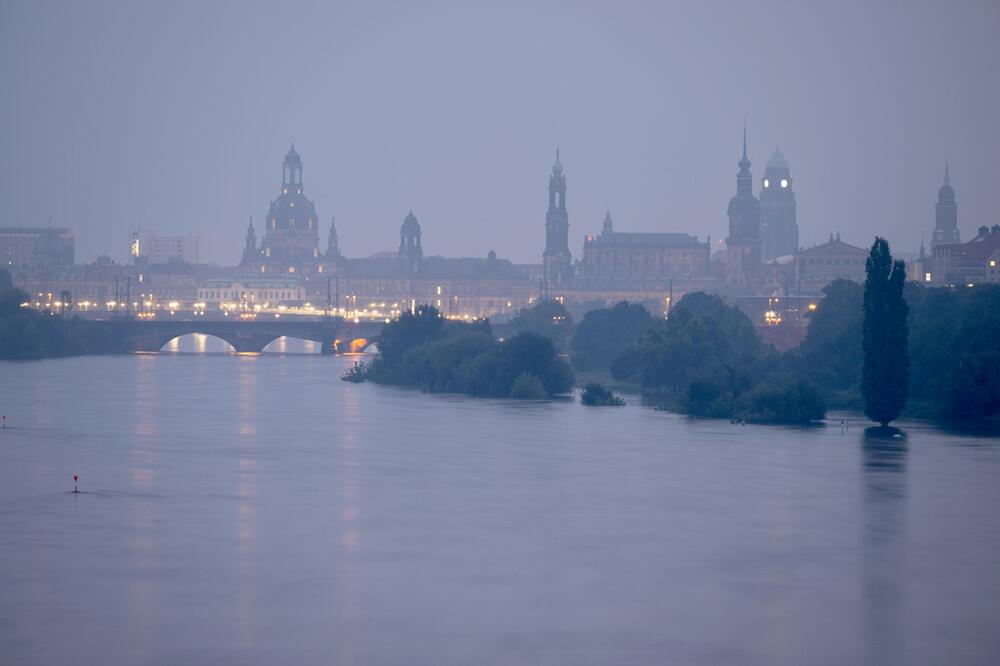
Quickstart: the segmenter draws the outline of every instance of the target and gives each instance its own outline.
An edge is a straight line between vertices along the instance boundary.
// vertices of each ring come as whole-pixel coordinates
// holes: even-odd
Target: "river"
[[[684,417],[642,406],[632,395],[626,408],[588,408],[569,400],[533,403],[448,396],[337,380],[355,358],[319,356],[280,341],[272,354],[166,353],[0,364],[0,410],[9,420],[0,437],[0,661],[5,664],[931,664],[1000,664],[1000,443],[949,433],[922,423],[903,423],[904,440],[869,438],[857,417],[846,430],[835,414],[823,428],[742,426]]]

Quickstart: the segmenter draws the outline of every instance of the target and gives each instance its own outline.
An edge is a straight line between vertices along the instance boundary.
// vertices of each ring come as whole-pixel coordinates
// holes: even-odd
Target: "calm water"
[[[1000,444],[995,440],[966,438],[907,423],[907,442],[866,441],[862,426],[791,429],[696,421],[643,407],[589,409],[569,401],[534,404],[468,399],[341,382],[336,378],[354,359],[277,353],[258,355],[171,354],[0,364],[0,408],[11,424],[0,436],[0,658],[2,664],[805,664],[1000,664]],[[71,494],[73,473],[80,474],[80,494]]]

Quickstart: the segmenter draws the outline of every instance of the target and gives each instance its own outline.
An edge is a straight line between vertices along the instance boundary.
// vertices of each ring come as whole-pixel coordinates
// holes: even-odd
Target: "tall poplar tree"
[[[887,241],[880,237],[876,237],[866,263],[867,276],[864,289],[863,347],[864,361],[862,376],[862,390],[865,406],[865,415],[884,426],[898,417],[907,400],[909,379],[908,330],[907,324],[908,306],[903,296],[905,277],[905,263],[901,260],[893,261]]]

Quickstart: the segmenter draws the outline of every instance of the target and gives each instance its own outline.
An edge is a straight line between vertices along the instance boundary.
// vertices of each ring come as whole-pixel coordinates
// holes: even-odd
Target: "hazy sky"
[[[923,229],[928,241],[946,153],[950,157],[963,240],[979,225],[1000,223],[995,203],[1000,167],[1000,2],[883,3],[651,2],[316,2],[0,2],[0,226],[57,224],[75,229],[78,261],[105,253],[125,259],[129,228],[140,226],[165,234],[200,232],[202,260],[231,264],[239,261],[247,219],[262,220],[280,185],[281,162],[292,138],[304,162],[304,193],[315,201],[323,232],[335,214],[344,253],[356,257],[398,247],[398,227],[411,207],[421,222],[425,254],[484,256],[491,249],[518,262],[541,262],[548,175],[558,145],[567,175],[572,252],[579,258],[584,233],[598,232],[608,204],[619,230],[682,231],[718,239],[726,236],[726,205],[734,191],[744,115],[750,128],[755,190],[776,141],[792,165],[803,245],[818,243],[838,227],[845,241],[868,245],[875,231],[885,233],[897,251],[916,251]]]

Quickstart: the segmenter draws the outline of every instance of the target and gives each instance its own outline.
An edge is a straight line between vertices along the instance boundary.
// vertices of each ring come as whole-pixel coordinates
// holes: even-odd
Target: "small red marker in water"
[[[7,422],[7,418],[4,414],[2,417],[2,428],[5,429],[6,429]]]
[[[78,475],[74,474],[73,476],[74,484],[74,493],[78,493],[77,485],[78,479]]]

